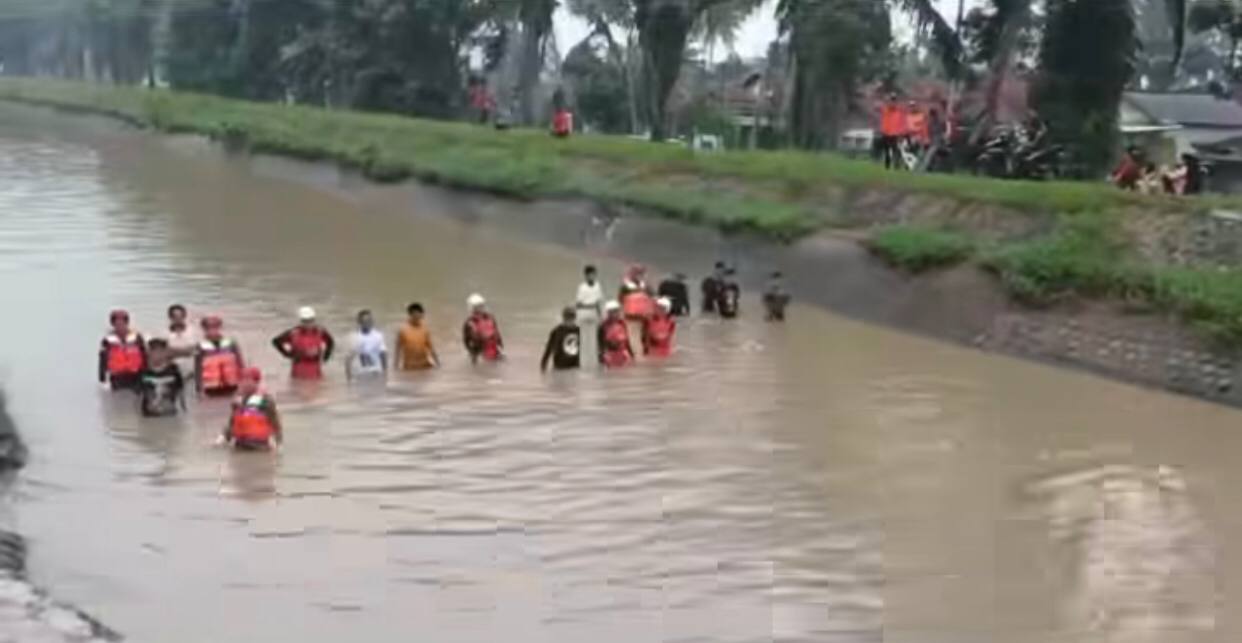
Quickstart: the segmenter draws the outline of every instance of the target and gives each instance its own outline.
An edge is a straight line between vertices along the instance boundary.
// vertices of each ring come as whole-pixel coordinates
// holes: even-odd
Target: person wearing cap
[[[496,361],[502,358],[504,345],[502,336],[495,318],[487,311],[485,298],[478,294],[473,294],[466,300],[471,313],[463,325],[463,343],[473,363],[477,363],[480,358],[486,361]]]
[[[674,304],[668,297],[662,297],[657,300],[656,312],[644,321],[641,336],[644,355],[656,357],[666,357],[672,354],[673,339],[676,328],[676,322],[671,313]]]
[[[229,420],[219,441],[240,450],[267,450],[280,444],[283,440],[283,428],[275,401],[269,394],[260,388],[262,374],[260,370],[254,367],[243,369],[238,394],[235,398]]]
[[[641,320],[653,313],[654,303],[651,290],[646,280],[646,267],[640,264],[635,264],[630,266],[619,288],[618,300],[621,305],[625,317],[632,320]]]
[[[147,364],[146,344],[142,336],[130,328],[130,317],[128,312],[123,310],[113,310],[109,316],[111,330],[104,337],[101,343],[98,360],[98,380],[100,384],[112,390],[137,390],[141,381],[141,373]]]
[[[395,342],[394,369],[408,371],[424,370],[436,367],[440,361],[424,319],[425,311],[421,303],[415,302],[407,306],[407,318],[398,331]]]
[[[576,321],[577,314],[574,307],[566,307],[562,312],[562,321],[550,333],[540,364],[541,371],[546,371],[550,361],[555,370],[568,370],[580,368],[581,336],[581,331]]]
[[[295,379],[320,379],[322,375],[322,364],[330,360],[336,342],[327,330],[317,323],[314,308],[304,307],[299,310],[299,325],[280,334],[272,340],[272,344],[283,356],[291,361],[291,376]]]
[[[687,287],[685,282],[686,276],[682,273],[675,273],[671,278],[663,280],[658,287],[657,293],[659,297],[670,299],[671,305],[671,315],[676,316],[684,316],[690,314],[690,301]]]
[[[204,338],[199,344],[194,359],[194,371],[198,394],[210,397],[227,397],[235,393],[239,386],[241,372],[245,366],[241,351],[237,342],[223,334],[223,320],[217,316],[207,316],[200,322]]]
[[[622,305],[616,301],[609,301],[604,307],[605,317],[597,329],[597,343],[600,363],[609,368],[616,368],[625,366],[632,363],[634,356],[630,342],[628,325],[622,315]]]

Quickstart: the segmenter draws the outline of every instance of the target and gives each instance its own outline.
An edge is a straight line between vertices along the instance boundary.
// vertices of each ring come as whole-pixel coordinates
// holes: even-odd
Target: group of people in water
[[[190,328],[187,309],[179,304],[168,307],[168,333],[148,340],[132,328],[129,312],[114,309],[109,318],[111,328],[100,343],[98,380],[107,390],[136,392],[143,417],[173,416],[186,409],[187,381],[204,398],[232,398],[232,411],[219,442],[241,449],[266,449],[279,445],[284,434],[274,398],[262,388],[262,370],[247,364],[238,342],[224,333],[224,320],[211,314],[200,321],[201,336]],[[658,359],[672,355],[678,317],[690,314],[689,294],[684,275],[676,274],[653,289],[648,285],[645,267],[635,264],[626,273],[615,300],[606,300],[595,266],[587,266],[573,306],[563,310],[561,322],[550,333],[539,365],[543,371],[581,368],[581,322],[596,324],[597,360],[605,368],[623,368],[637,360],[630,336],[630,324],[637,324],[642,356]],[[336,349],[335,337],[319,323],[312,307],[300,308],[298,324],[274,337],[271,344],[290,364],[290,376],[297,381],[323,378],[323,365],[331,359]],[[383,333],[376,329],[372,313],[365,309],[357,314],[357,327],[350,335],[345,370],[348,379],[385,377],[389,369],[389,353]],[[473,293],[468,299],[469,314],[462,327],[462,343],[472,363],[500,361],[506,347],[497,319],[492,315],[483,296]],[[392,368],[413,371],[437,367],[441,362],[424,321],[424,307],[417,302],[407,306],[407,318],[398,331]],[[733,269],[719,263],[701,285],[703,311],[729,320],[739,315],[740,288]],[[773,273],[762,297],[768,321],[782,321],[789,298],[782,285],[780,273]]]

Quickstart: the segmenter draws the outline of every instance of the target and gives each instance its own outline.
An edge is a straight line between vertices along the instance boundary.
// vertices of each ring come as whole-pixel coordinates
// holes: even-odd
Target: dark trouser
[[[899,146],[899,142],[900,138],[895,136],[881,136],[880,141],[880,153],[883,159],[886,168],[894,168],[901,169],[902,163]]]
[[[139,374],[113,374],[109,376],[110,385],[113,391],[127,390],[136,391],[140,389],[141,379]]]
[[[234,449],[241,451],[263,451],[270,450],[271,446],[269,442],[265,441],[235,440],[234,443]]]
[[[208,397],[212,397],[216,398],[221,397],[230,397],[236,393],[239,387],[235,386],[223,386],[223,387],[204,389],[203,394]]]

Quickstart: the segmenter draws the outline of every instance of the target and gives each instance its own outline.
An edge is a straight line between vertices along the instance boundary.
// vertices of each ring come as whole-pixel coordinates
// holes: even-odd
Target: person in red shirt
[[[671,313],[673,306],[671,299],[662,297],[658,299],[655,312],[643,321],[641,337],[644,355],[655,357],[666,357],[672,354],[673,340],[676,329],[676,322]]]
[[[129,312],[122,310],[111,311],[109,318],[111,330],[102,340],[98,360],[98,379],[100,384],[113,390],[137,390],[141,383],[141,375],[147,364],[146,345],[142,335],[131,329]]]
[[[480,358],[486,361],[493,362],[501,360],[503,356],[504,343],[496,319],[486,310],[486,300],[478,293],[471,295],[467,301],[471,313],[463,325],[463,343],[473,363],[477,363]]]
[[[909,101],[907,108],[907,134],[915,143],[924,148],[930,145],[931,140],[928,116],[915,101]]]
[[[322,364],[330,360],[335,344],[333,336],[324,328],[317,323],[315,311],[309,307],[302,307],[299,312],[300,324],[275,337],[271,342],[277,351],[292,362],[291,374],[294,379],[322,379]]]
[[[1143,175],[1144,160],[1142,152],[1138,147],[1130,146],[1118,166],[1112,173],[1112,181],[1118,187],[1124,190],[1134,190]]]

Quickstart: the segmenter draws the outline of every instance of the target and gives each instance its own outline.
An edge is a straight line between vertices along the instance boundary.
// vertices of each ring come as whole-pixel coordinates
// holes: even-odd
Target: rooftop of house
[[[1206,93],[1165,93],[1125,92],[1124,101],[1155,122],[1193,127],[1216,128],[1230,129],[1235,128],[1242,129],[1242,106],[1228,97],[1221,97]]]

